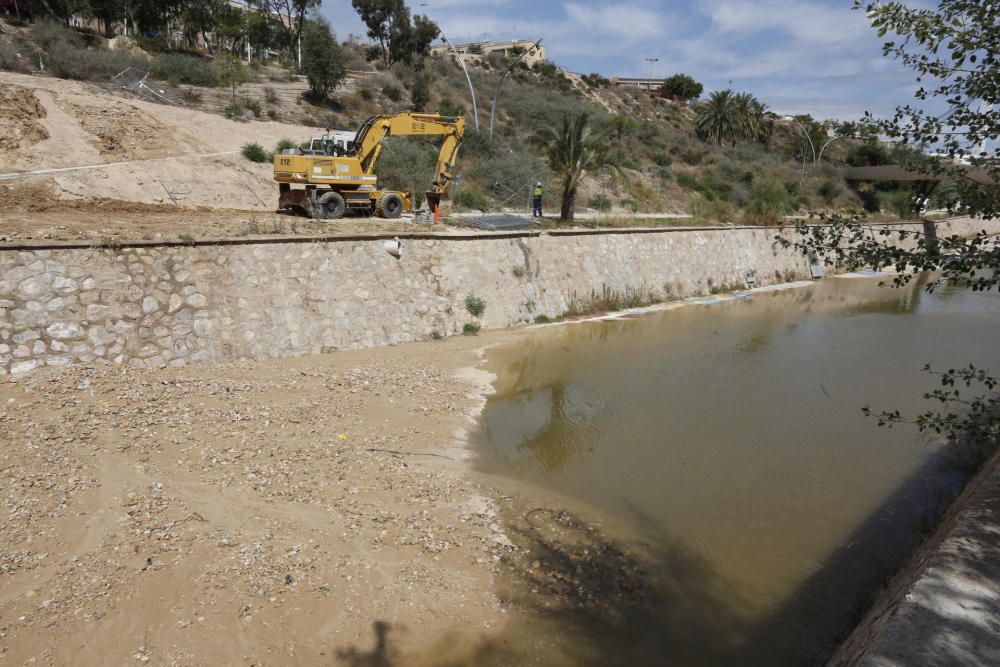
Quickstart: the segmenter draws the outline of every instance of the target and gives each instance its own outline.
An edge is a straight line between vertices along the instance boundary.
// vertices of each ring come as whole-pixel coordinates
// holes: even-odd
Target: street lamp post
[[[817,166],[820,162],[821,163],[823,155],[826,149],[833,143],[838,140],[846,138],[846,137],[837,135],[831,138],[823,145],[819,152],[816,162]]]
[[[474,125],[478,133],[480,129],[477,102],[474,87],[471,78],[461,55],[448,39],[438,23],[438,28],[441,34],[441,38],[454,54],[458,60],[467,80],[470,92],[473,110]],[[421,3],[419,7],[429,7],[431,3]]]
[[[525,50],[521,55],[509,64],[502,74],[496,88],[492,104],[490,118],[490,138],[492,141],[494,127],[495,115],[497,101],[502,84],[508,74],[512,69],[516,65],[531,51],[537,49],[540,45],[543,39],[539,39],[529,50]]]
[[[795,117],[788,115],[784,116],[784,120],[794,122],[802,132],[808,143],[812,152],[814,165],[817,161],[817,154],[816,149],[811,137],[806,129]],[[803,160],[802,175],[800,182],[805,179],[806,163],[806,155],[803,150]]]

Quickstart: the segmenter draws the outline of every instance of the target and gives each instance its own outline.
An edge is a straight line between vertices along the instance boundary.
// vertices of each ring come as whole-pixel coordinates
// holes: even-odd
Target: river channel
[[[482,651],[475,662],[484,665],[764,665],[780,667],[822,663],[969,476],[969,465],[937,441],[909,427],[882,428],[861,413],[864,406],[914,413],[932,407],[920,398],[937,384],[922,368],[927,363],[941,370],[972,362],[1000,372],[1000,296],[944,286],[928,295],[921,281],[899,290],[878,286],[879,278],[830,278],[808,287],[768,292],[712,305],[691,305],[630,319],[537,328],[488,353],[487,367],[497,377],[473,440],[482,472],[522,489],[527,500],[507,517],[508,533],[520,550],[507,566],[502,589],[512,618],[504,640]]]

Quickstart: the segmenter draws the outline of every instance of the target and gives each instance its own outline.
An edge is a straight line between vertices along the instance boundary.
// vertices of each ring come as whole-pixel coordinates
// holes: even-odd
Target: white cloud
[[[788,0],[758,0],[751,2],[732,0],[710,0],[701,3],[715,30],[722,35],[750,35],[770,30],[780,30],[799,42],[826,47],[832,44],[842,44],[854,42],[870,35],[868,23],[863,13],[854,11],[846,4],[834,5]]]
[[[649,57],[660,58],[653,70],[654,77],[686,72],[704,82],[708,90],[730,86],[754,92],[779,110],[856,118],[867,109],[886,111],[911,95],[913,78],[897,64],[882,57],[879,41],[862,13],[852,10],[850,0],[627,0],[615,4],[602,0],[564,0],[556,2],[517,0],[432,0],[426,8],[418,1],[407,2],[413,12],[427,14],[440,24],[452,41],[542,37],[551,59],[567,68],[610,75],[647,76],[650,70]],[[366,32],[347,0],[326,0],[323,13],[331,17],[340,37]]]

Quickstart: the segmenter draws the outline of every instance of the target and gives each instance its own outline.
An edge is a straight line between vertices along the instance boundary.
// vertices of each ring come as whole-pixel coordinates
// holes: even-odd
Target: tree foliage
[[[548,147],[547,158],[550,167],[560,182],[562,197],[560,220],[570,221],[574,220],[575,202],[580,182],[587,174],[615,167],[607,160],[608,148],[607,141],[595,131],[586,112],[575,114],[565,113],[559,126],[545,128],[541,137]]]
[[[302,42],[302,71],[306,76],[313,94],[323,100],[345,79],[347,73],[346,58],[327,21],[319,16],[305,24]]]
[[[276,15],[280,19],[274,23],[283,36],[283,46],[286,53],[294,59],[300,38],[303,38],[307,23],[305,19],[308,13],[319,8],[322,0],[256,0],[257,6],[262,13],[269,15]]]
[[[428,53],[431,45],[440,33],[439,26],[424,15],[411,16],[410,11],[402,0],[351,0],[353,6],[368,29],[368,36],[377,42],[385,65],[389,66],[396,62],[416,65]]]
[[[428,110],[431,99],[430,90],[430,78],[425,74],[421,74],[416,77],[410,92],[412,102],[413,110],[419,112]]]
[[[704,88],[702,84],[698,82],[690,76],[685,74],[676,74],[665,80],[663,90],[679,100],[687,101],[699,98],[703,92]]]
[[[708,101],[698,109],[695,124],[695,130],[698,137],[704,141],[721,145],[727,142],[734,144],[746,140],[766,142],[773,132],[775,115],[768,111],[768,106],[749,93],[735,93],[728,89],[711,93]]]
[[[866,12],[879,37],[887,38],[883,45],[884,53],[915,73],[920,84],[914,103],[899,107],[891,118],[874,121],[877,128],[888,137],[902,142],[943,151],[953,158],[965,159],[992,177],[992,184],[973,181],[964,167],[943,161],[907,166],[936,174],[947,174],[956,182],[951,207],[960,205],[970,213],[992,218],[1000,214],[998,190],[1000,177],[1000,109],[1000,4],[981,0],[940,0],[935,8],[914,8],[900,2],[879,3],[855,0],[855,8]],[[942,102],[947,107],[943,114],[938,107]],[[928,101],[934,101],[932,108],[923,108]]]

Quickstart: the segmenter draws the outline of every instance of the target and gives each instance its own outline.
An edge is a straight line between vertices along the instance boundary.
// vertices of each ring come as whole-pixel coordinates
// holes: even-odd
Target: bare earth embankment
[[[275,213],[278,198],[271,165],[251,163],[238,152],[245,143],[256,142],[269,149],[282,139],[303,141],[323,130],[276,122],[236,122],[214,114],[129,98],[87,83],[0,72],[0,243],[33,240],[92,241],[230,237],[273,234],[299,235],[338,232],[391,232],[427,228],[410,222],[362,218],[346,219],[332,225]]]
[[[0,493],[4,515],[0,537],[0,662],[15,664],[248,664],[387,664],[405,651],[420,651],[452,629],[479,634],[503,617],[493,590],[493,570],[507,549],[496,507],[469,473],[466,449],[456,435],[481,402],[476,384],[454,378],[457,368],[474,364],[481,340],[460,338],[441,343],[426,343],[286,361],[250,362],[150,371],[122,368],[76,368],[34,373],[0,383]]]

